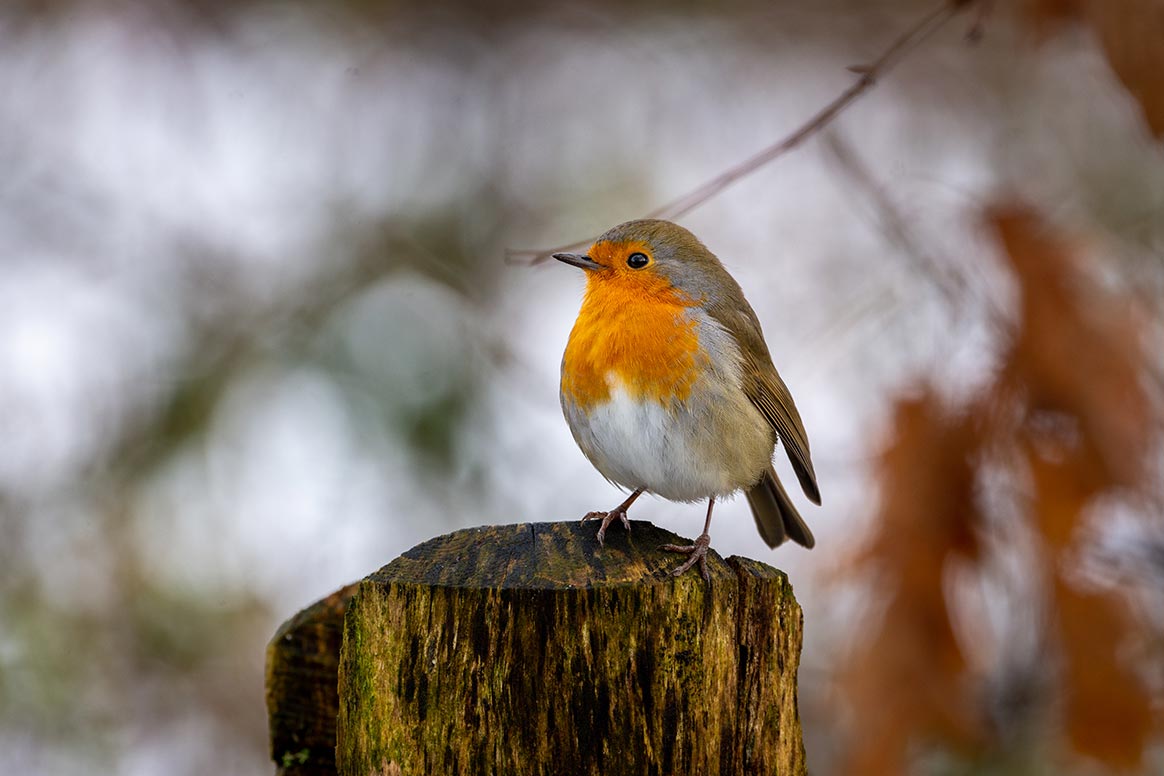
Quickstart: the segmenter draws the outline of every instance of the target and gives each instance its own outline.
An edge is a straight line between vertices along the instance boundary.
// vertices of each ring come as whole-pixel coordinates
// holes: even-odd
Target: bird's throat
[[[639,284],[592,278],[563,358],[561,390],[564,398],[585,410],[608,401],[615,386],[623,387],[634,400],[653,400],[662,404],[685,401],[708,360],[700,351],[697,320],[691,313],[692,303],[670,288],[644,288]]]

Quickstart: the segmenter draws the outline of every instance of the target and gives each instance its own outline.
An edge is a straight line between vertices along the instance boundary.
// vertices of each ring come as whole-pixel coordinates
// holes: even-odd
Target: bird
[[[664,544],[661,549],[689,556],[671,573],[678,577],[698,562],[704,579],[709,580],[706,557],[710,547],[710,523],[715,502],[743,490],[762,540],[773,549],[789,539],[811,550],[816,540],[773,469],[772,460],[777,442],[782,444],[806,498],[819,506],[821,498],[805,428],[788,388],[774,366],[757,317],[739,285],[716,256],[690,230],[666,220],[644,219],[620,223],[599,236],[585,253],[553,253],[554,259],[584,270],[587,283],[578,316],[568,338],[561,364],[560,399],[564,416],[578,447],[602,476],[631,494],[612,510],[588,512],[581,521],[599,520],[597,540],[603,546],[607,529],[616,519],[629,531],[628,509],[645,492],[675,502],[708,502],[703,533],[689,545]]]

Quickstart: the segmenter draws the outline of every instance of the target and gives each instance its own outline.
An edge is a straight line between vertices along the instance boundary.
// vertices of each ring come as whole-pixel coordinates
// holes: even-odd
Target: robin
[[[709,500],[703,533],[690,545],[664,545],[663,549],[690,555],[673,573],[680,576],[697,562],[705,579],[711,515],[716,499],[744,490],[761,537],[772,548],[789,538],[808,549],[816,542],[776,475],[771,462],[777,440],[782,441],[806,497],[819,506],[820,498],[805,429],[788,389],[773,364],[757,318],[739,286],[716,257],[687,229],[663,220],[635,220],[618,225],[601,235],[586,254],[557,253],[553,258],[585,270],[587,282],[583,303],[567,344],[561,366],[560,398],[563,411],[578,447],[605,478],[631,491],[629,497],[611,510],[590,512],[581,520],[602,520],[596,536],[602,545],[608,526],[617,519],[629,530],[628,509],[645,491],[678,503]]]

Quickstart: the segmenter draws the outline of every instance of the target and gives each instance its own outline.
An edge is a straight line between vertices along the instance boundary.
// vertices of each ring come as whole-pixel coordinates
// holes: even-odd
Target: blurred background
[[[149,2],[6,2],[0,26],[0,774],[142,774],[271,773],[263,698],[264,646],[282,619],[429,537],[475,524],[572,519],[621,499],[577,451],[557,405],[558,364],[584,288],[579,271],[506,259],[507,249],[540,249],[585,239],[680,195],[782,137],[855,81],[847,67],[870,62],[938,0],[610,3]],[[825,507],[802,506],[819,539],[816,551],[764,547],[742,498],[717,509],[712,546],[787,569],[806,616],[799,699],[813,774],[1163,772],[1164,532],[1161,528],[1164,254],[1164,17],[1157,2],[1012,1],[969,5],[823,132],[680,219],[725,261],[747,292],[809,431]],[[691,537],[701,529],[702,507],[644,499],[634,514]]]

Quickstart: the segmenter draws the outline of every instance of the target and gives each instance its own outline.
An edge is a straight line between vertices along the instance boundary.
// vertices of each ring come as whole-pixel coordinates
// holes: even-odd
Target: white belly
[[[729,494],[754,484],[770,463],[775,441],[771,428],[738,388],[728,394],[698,386],[692,395],[704,395],[702,402],[688,401],[672,410],[652,401],[636,401],[612,375],[610,400],[586,411],[564,406],[566,417],[579,447],[605,478],[631,489],[641,488],[669,500],[692,501]]]

